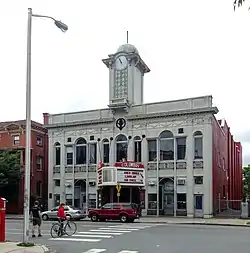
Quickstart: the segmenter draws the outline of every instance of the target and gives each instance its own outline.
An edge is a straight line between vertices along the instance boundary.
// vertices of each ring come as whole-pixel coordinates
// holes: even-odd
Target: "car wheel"
[[[91,221],[93,222],[97,222],[98,220],[98,216],[96,214],[92,214],[91,217]]]
[[[49,218],[47,214],[46,214],[42,215],[42,217],[43,221],[47,221]]]
[[[127,216],[128,215],[122,214],[120,216],[120,221],[123,223],[127,222],[128,219]]]

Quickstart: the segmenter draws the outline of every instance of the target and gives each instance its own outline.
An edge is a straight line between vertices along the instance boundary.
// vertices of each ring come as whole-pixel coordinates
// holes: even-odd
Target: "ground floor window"
[[[186,193],[178,193],[177,196],[177,210],[186,210],[187,206],[186,208]]]
[[[54,197],[54,207],[61,205],[60,204],[60,194],[55,194]]]
[[[148,194],[148,209],[155,210],[157,209],[157,194]]]

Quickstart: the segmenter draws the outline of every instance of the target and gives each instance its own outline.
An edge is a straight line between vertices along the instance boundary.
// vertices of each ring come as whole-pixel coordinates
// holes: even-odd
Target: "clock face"
[[[126,68],[128,64],[128,62],[125,56],[121,56],[117,58],[116,61],[116,68],[117,70],[121,70],[126,69]]]

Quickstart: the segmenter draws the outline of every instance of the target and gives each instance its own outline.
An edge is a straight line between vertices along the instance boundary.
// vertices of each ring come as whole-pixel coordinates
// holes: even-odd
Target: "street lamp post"
[[[31,144],[31,35],[32,21],[32,17],[37,17],[48,18],[53,20],[56,26],[64,32],[68,31],[68,26],[60,21],[57,20],[52,17],[34,14],[33,15],[31,7],[28,10],[28,19],[27,42],[27,61],[26,84],[26,135],[25,158],[25,174],[24,197],[24,220],[23,243],[27,243],[29,239],[29,222],[30,188],[30,169],[31,165],[30,160],[31,152],[30,154]]]

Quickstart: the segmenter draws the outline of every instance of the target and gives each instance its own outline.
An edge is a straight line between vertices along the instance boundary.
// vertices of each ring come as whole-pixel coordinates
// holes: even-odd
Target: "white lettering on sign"
[[[117,182],[122,183],[129,183],[143,185],[144,183],[144,170],[119,170],[121,169],[117,170]]]

